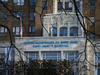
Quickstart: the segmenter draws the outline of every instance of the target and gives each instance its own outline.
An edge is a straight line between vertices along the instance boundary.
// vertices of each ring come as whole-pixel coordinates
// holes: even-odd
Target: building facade
[[[100,24],[99,26],[100,22],[99,23],[100,18],[98,17],[100,17],[99,13],[100,13],[99,7],[100,1],[98,0],[99,1],[93,0],[83,0],[83,14],[85,18],[87,30],[89,31],[88,34],[89,38],[92,40],[100,40],[99,36],[100,34],[100,28],[99,30],[100,26]]]

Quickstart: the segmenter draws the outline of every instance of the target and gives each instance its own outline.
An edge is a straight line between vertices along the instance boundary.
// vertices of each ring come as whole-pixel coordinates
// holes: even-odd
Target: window
[[[52,32],[53,36],[57,36],[57,28],[54,27]],[[50,36],[51,34],[51,27],[50,29]]]
[[[62,10],[63,2],[61,2],[61,4],[58,2],[58,11],[61,11]],[[61,5],[62,5],[62,6]]]
[[[74,27],[70,28],[70,36],[78,36],[78,28],[77,27]]]
[[[43,53],[43,59],[48,60],[52,59],[53,60],[58,60],[56,61],[61,60],[61,54],[58,52],[52,52],[54,53],[50,52],[46,52],[48,53]]]
[[[67,36],[67,28],[60,28],[60,36]]]
[[[8,28],[0,27],[0,35],[7,35],[7,29]]]
[[[95,35],[94,34],[90,34],[89,37],[90,40],[94,40],[95,39]]]
[[[26,62],[29,62],[31,60],[39,59],[38,53],[26,53]]]
[[[30,20],[35,20],[35,12],[30,12],[29,17]]]
[[[9,0],[1,0],[6,6],[8,2],[8,1]],[[4,6],[2,5],[4,4],[0,3],[1,6]]]
[[[29,30],[29,35],[35,35],[35,27],[33,26],[31,27],[30,25]]]
[[[30,0],[30,5],[35,5],[35,0]]]
[[[4,68],[5,66],[4,67],[5,63],[5,54],[4,53],[0,53],[0,74],[2,75],[6,75],[6,72]]]
[[[95,66],[96,64],[95,69],[95,75],[100,75],[100,53],[95,53]]]
[[[95,7],[95,0],[90,0],[90,9],[94,9]]]
[[[20,18],[21,17],[22,20],[24,18],[24,13],[23,12],[15,12],[13,14],[15,17],[13,17],[13,20],[17,20],[17,18]],[[16,17],[18,17],[16,18]]]
[[[0,12],[0,19],[3,20],[7,20],[7,12]]]
[[[65,10],[72,10],[72,3],[70,2],[65,2]]]
[[[45,11],[47,8],[47,3],[48,2],[44,1],[42,3],[42,7]]]
[[[76,5],[79,11],[80,7],[80,2],[78,1],[77,0]]]
[[[95,18],[94,17],[90,17],[90,25],[94,25],[95,23]],[[92,22],[92,23],[91,24],[91,22]]]
[[[14,5],[24,5],[24,0],[13,0]]]
[[[71,65],[74,64],[72,67],[75,75],[78,75],[78,52],[65,52],[65,60],[69,60],[71,63]]]
[[[20,35],[20,27],[13,27],[13,35]],[[22,26],[22,28],[22,33],[24,30]]]

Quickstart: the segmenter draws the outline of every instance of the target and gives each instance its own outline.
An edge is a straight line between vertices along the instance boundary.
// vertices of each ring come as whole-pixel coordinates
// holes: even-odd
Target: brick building
[[[100,35],[100,25],[99,25],[100,24],[100,9],[99,8],[100,7],[99,4],[100,4],[100,1],[99,0],[83,0],[83,14],[85,16],[86,26],[88,31],[89,30],[90,32],[88,32],[88,35],[91,40],[100,40],[100,37],[94,34],[95,32],[97,34]],[[91,22],[89,21],[90,18]],[[86,18],[86,17],[88,17]],[[91,23],[92,22],[92,23]]]
[[[7,9],[6,9],[5,5],[4,7],[2,3],[1,2],[0,8],[1,12],[0,10],[0,16],[1,16],[0,20],[0,24],[1,24],[8,27],[10,30],[13,41],[14,41],[14,37],[20,37],[20,20],[15,17],[21,18],[20,17],[21,15],[22,20],[23,24],[22,22],[23,32],[23,37],[29,37],[38,36],[42,36],[42,27],[41,20],[45,13],[46,14],[51,13],[53,12],[52,7],[53,7],[53,3],[52,0],[48,1],[47,0],[47,4],[43,11],[42,10],[45,5],[46,0],[0,0],[4,2],[4,4],[8,7],[6,8],[9,8],[9,10]],[[0,41],[10,41],[9,36],[9,34],[6,28],[2,27],[0,29],[1,29],[0,32]],[[11,13],[9,12],[10,9]]]

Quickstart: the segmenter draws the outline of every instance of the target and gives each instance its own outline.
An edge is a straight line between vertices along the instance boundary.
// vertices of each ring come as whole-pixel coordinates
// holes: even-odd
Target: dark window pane
[[[61,11],[62,10],[63,3],[61,2],[61,4],[58,2],[58,12],[60,10]],[[62,6],[61,5],[62,5]]]
[[[65,2],[65,10],[72,10],[72,3],[68,2]]]
[[[60,31],[60,36],[67,36],[67,28],[61,28]]]
[[[63,36],[63,29],[60,29],[60,36]]]
[[[45,1],[43,2],[42,3],[42,7],[45,11],[47,8],[47,2]]]
[[[67,36],[67,29],[64,29],[64,36]]]
[[[30,0],[30,5],[35,5],[35,0]]]
[[[68,10],[68,2],[65,2],[65,10]]]
[[[94,9],[95,7],[95,1],[94,0],[90,0],[90,9]]]
[[[53,29],[53,36],[57,36],[57,29]]]
[[[94,34],[90,34],[89,37],[90,40],[94,40],[95,37]]]
[[[76,2],[76,5],[79,11],[80,8],[80,2]]]
[[[78,36],[78,28],[71,28],[70,31],[70,36]]]
[[[29,17],[30,20],[35,20],[35,12],[30,12]]]

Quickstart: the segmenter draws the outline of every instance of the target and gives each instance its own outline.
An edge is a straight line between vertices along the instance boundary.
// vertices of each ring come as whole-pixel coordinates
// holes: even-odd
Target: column
[[[61,52],[61,59],[63,62],[64,58],[64,54],[62,50]]]
[[[68,38],[70,35],[70,22],[68,22],[67,33]]]
[[[60,26],[59,21],[57,17],[57,37],[59,37],[60,30],[58,29],[60,29],[59,26],[59,24]]]
[[[42,60],[42,55],[40,50],[39,53],[39,60]]]

